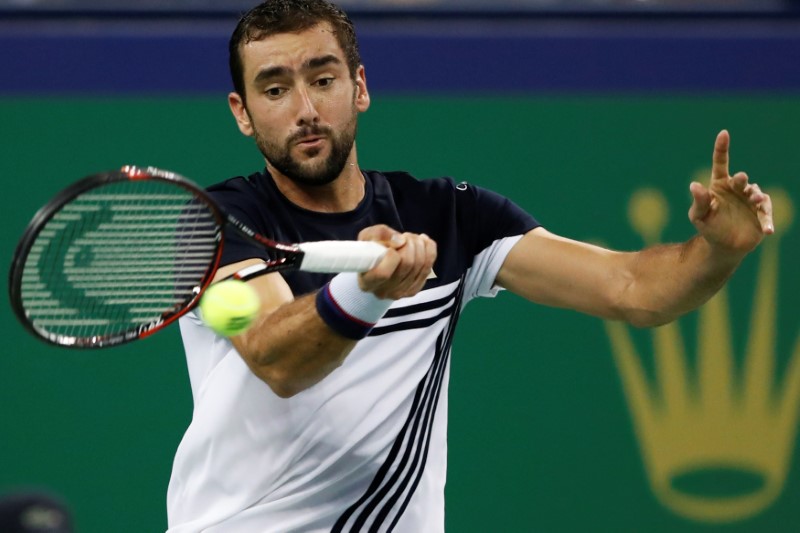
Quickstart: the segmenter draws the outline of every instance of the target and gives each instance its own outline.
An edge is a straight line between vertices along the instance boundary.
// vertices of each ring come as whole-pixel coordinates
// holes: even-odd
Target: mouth
[[[324,140],[323,136],[314,135],[300,138],[296,142],[297,145],[303,148],[312,148],[321,146]]]

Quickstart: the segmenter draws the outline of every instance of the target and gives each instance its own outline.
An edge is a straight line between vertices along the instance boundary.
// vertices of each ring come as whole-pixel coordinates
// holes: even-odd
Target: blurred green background
[[[669,222],[663,238],[672,242],[690,237],[688,184],[697,171],[708,168],[715,136],[722,127],[732,132],[731,170],[745,170],[765,188],[782,188],[796,207],[800,204],[800,161],[797,152],[800,97],[788,95],[508,96],[393,95],[380,93],[360,122],[358,146],[363,168],[406,169],[421,178],[448,175],[499,191],[529,210],[551,231],[573,238],[600,241],[620,250],[642,246],[626,214],[631,193],[646,187],[662,191],[669,203]],[[800,447],[793,439],[786,484],[773,504],[747,519],[725,524],[703,523],[680,516],[658,502],[650,487],[603,322],[567,311],[535,307],[508,293],[495,299],[471,303],[460,323],[451,364],[447,529],[454,532],[523,531],[672,531],[796,532],[800,491]],[[63,496],[74,510],[78,531],[87,533],[160,531],[166,528],[165,497],[173,453],[192,414],[191,396],[177,327],[125,347],[96,351],[75,351],[50,347],[26,334],[7,305],[0,307],[7,348],[0,360],[0,492],[22,487],[46,487]],[[2,252],[9,265],[17,241],[34,212],[58,190],[83,175],[131,163],[169,168],[205,184],[259,169],[263,161],[250,140],[240,136],[222,95],[215,97],[7,97],[0,100],[0,145],[4,147],[0,170],[6,192],[3,201]],[[796,222],[781,234],[776,349],[776,392],[799,337],[800,228]],[[747,340],[754,286],[759,277],[758,252],[748,258],[731,281],[729,302],[736,354],[741,358]],[[653,349],[648,330],[633,332],[646,368],[652,368]],[[680,320],[690,360],[694,360],[696,314]]]

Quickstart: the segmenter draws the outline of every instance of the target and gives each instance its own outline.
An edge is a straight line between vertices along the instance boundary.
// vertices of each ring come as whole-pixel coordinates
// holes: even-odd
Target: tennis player
[[[743,173],[728,175],[729,134],[723,130],[715,140],[711,181],[691,184],[692,204],[688,216],[699,234],[684,244],[658,246],[633,253],[617,252],[553,235],[513,202],[486,189],[447,178],[418,180],[406,173],[369,171],[359,167],[355,141],[358,116],[370,107],[370,96],[351,21],[340,9],[324,0],[268,0],[243,16],[230,40],[230,66],[235,90],[227,98],[240,132],[254,139],[267,164],[262,171],[223,182],[208,189],[233,215],[266,236],[288,242],[354,238],[384,242],[391,250],[373,270],[362,274],[267,274],[250,282],[260,295],[264,307],[253,328],[231,339],[218,337],[193,314],[180,319],[194,401],[193,419],[178,449],[168,492],[169,532],[236,532],[387,531],[436,533],[444,530],[444,493],[447,458],[447,400],[450,349],[459,314],[468,301],[506,289],[536,303],[567,308],[644,327],[666,323],[702,304],[724,284],[748,252],[773,230],[770,199]],[[263,260],[263,251],[231,235],[219,277]]]

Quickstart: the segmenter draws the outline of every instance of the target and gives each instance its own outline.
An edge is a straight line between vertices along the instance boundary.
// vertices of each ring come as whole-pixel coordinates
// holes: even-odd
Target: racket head
[[[200,187],[180,175],[151,167],[143,168],[130,166],[86,177],[62,191],[36,213],[18,243],[9,274],[9,292],[13,310],[24,326],[37,337],[55,345],[79,348],[99,348],[117,345],[148,336],[170,324],[195,306],[216,272],[222,250],[224,217],[215,204]]]

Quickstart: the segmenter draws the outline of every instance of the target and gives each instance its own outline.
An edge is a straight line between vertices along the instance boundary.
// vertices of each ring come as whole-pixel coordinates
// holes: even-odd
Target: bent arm
[[[512,249],[497,276],[499,285],[534,302],[557,307],[569,308],[607,319],[623,320],[640,327],[650,327],[667,323],[701,305],[723,286],[745,254],[715,252],[706,240],[699,236],[681,244],[659,245],[636,252],[620,252],[554,235],[542,228],[536,228],[524,236]]]
[[[260,311],[251,327],[241,334],[230,338],[233,345],[255,375],[267,383],[276,394],[282,397],[289,397],[318,383],[342,364],[357,342],[329,325],[319,313],[316,293],[295,297],[283,277],[276,272],[251,279],[247,282],[256,290],[261,301]],[[371,294],[370,300],[379,299],[387,302],[416,294],[423,286],[436,257],[436,244],[426,235],[400,234],[385,226],[379,225],[364,229],[359,235],[360,240],[373,240],[384,243],[389,249],[384,257],[373,269],[358,276],[358,284],[353,283],[352,289],[361,294]],[[248,259],[219,269],[214,279],[219,280],[261,260]]]
[[[339,366],[355,345],[356,341],[341,336],[328,327],[322,320],[316,310],[314,293],[295,298],[283,277],[276,272],[251,279],[248,284],[256,290],[261,300],[261,308],[258,316],[250,328],[241,334],[230,338],[231,342],[253,373],[268,384],[276,394],[282,397],[289,397],[315,384]],[[220,269],[217,275],[218,279],[259,261],[254,259],[229,265]]]

